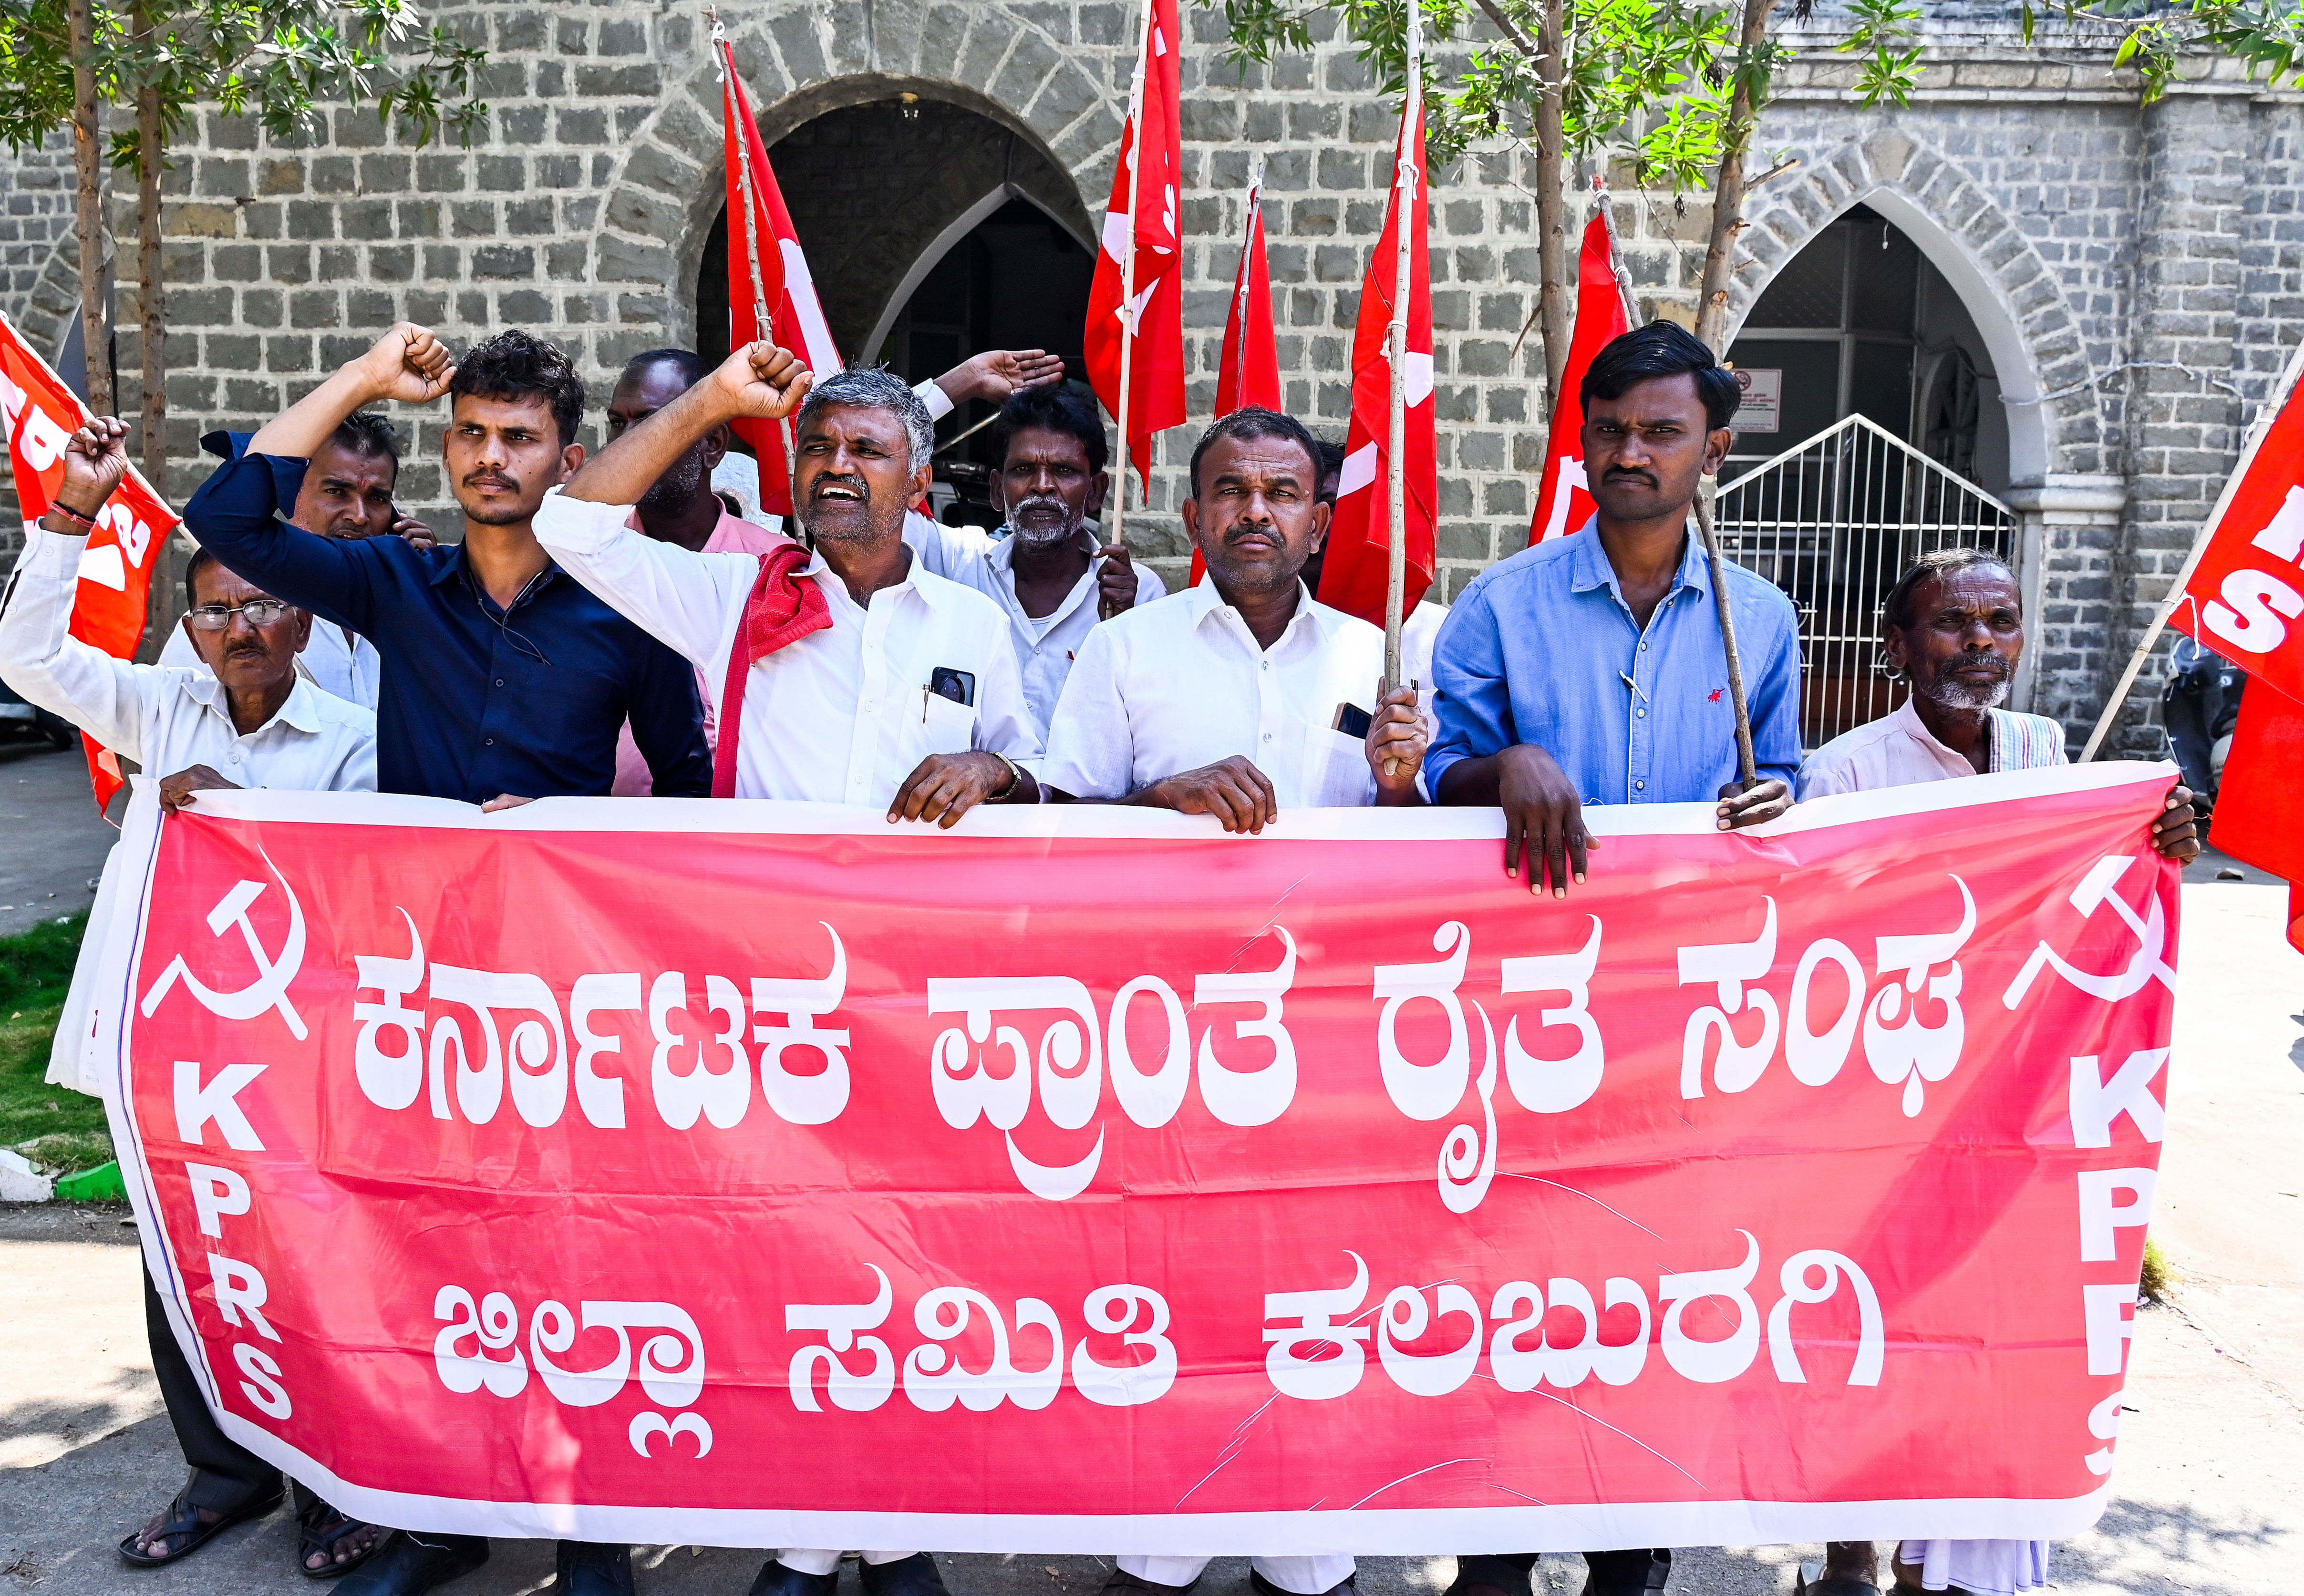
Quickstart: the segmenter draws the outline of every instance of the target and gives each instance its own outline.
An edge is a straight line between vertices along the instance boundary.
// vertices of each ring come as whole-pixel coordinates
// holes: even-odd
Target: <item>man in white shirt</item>
[[[1883,603],[1884,651],[1891,670],[1910,684],[1908,701],[1892,714],[1844,733],[1808,756],[1798,776],[1800,799],[2065,764],[2063,728],[2051,719],[2003,709],[2025,642],[2020,593],[2014,573],[1996,554],[1956,547],[1926,553],[1899,580]],[[2051,1542],[2020,1539],[1937,1539],[1899,1541],[1892,1569],[1900,1596],[1958,1588],[1975,1596],[2012,1596],[2047,1584]],[[1804,1587],[1807,1596],[1879,1596],[1876,1548],[1868,1541],[1829,1543],[1820,1578]],[[2181,865],[2197,856],[2200,849],[2189,789],[2173,786],[2148,839],[2156,851]]]
[[[1304,562],[1325,545],[1329,510],[1317,499],[1317,445],[1294,418],[1251,407],[1218,419],[1195,447],[1182,520],[1208,572],[1203,583],[1100,625],[1088,637],[1053,719],[1042,778],[1052,798],[1131,804],[1216,815],[1228,832],[1259,832],[1286,808],[1421,803],[1417,780],[1427,739],[1412,688],[1382,693],[1384,633],[1366,622],[1315,602],[1300,580]]]
[[[32,528],[0,603],[0,677],[26,699],[69,720],[162,781],[163,799],[171,809],[194,803],[197,790],[239,787],[373,791],[376,782],[374,714],[319,691],[294,668],[313,618],[249,585],[204,553],[196,554],[185,577],[190,609],[181,626],[196,650],[197,668],[131,664],[69,636],[85,536],[127,469],[124,424],[105,417],[77,432],[64,454],[65,476],[48,514]],[[228,1439],[216,1423],[148,1278],[145,1312],[156,1374],[191,1475],[168,1507],[120,1542],[120,1556],[132,1566],[151,1567],[183,1558],[228,1526],[271,1513],[283,1500],[281,1472]],[[78,1045],[93,1020],[88,953],[104,941],[103,925],[119,898],[117,874],[108,865],[59,1031],[51,1081],[98,1093],[102,1084],[81,1075]],[[307,1572],[340,1573],[364,1559],[379,1540],[376,1528],[344,1517],[299,1483],[294,1490]]]
[[[1099,545],[1088,524],[1100,514],[1109,486],[1106,435],[1092,402],[1070,387],[1045,384],[1022,391],[1008,401],[995,428],[993,502],[1005,518],[1009,536],[996,539],[974,528],[942,527],[916,514],[907,517],[905,539],[929,570],[978,590],[999,605],[1009,622],[1028,703],[1043,739],[1079,650],[1097,622],[1166,595],[1158,576],[1135,568],[1124,546]]]
[[[882,369],[848,369],[818,384],[785,352],[762,342],[736,351],[711,377],[625,433],[548,497],[537,519],[538,540],[589,591],[696,664],[715,690],[715,795],[887,806],[887,817],[953,824],[978,801],[1035,803],[1040,743],[1026,705],[1004,616],[984,596],[922,570],[901,537],[906,507],[926,485],[934,433],[916,394]],[[702,553],[647,538],[626,525],[634,500],[703,435],[740,415],[778,418],[797,410],[794,499],[808,547],[763,556]]]
[[[398,445],[388,420],[375,412],[355,412],[344,419],[307,462],[280,460],[275,468],[280,498],[293,504],[291,523],[326,537],[356,539],[394,534],[419,547],[431,547],[438,541],[428,525],[400,511],[394,499],[400,461]],[[374,646],[346,627],[316,619],[298,662],[301,671],[323,691],[373,710],[378,700],[381,663]],[[180,629],[172,633],[157,661],[162,665],[200,668],[200,658],[189,636]],[[252,435],[216,431],[201,439],[202,450],[227,460],[239,458]]]

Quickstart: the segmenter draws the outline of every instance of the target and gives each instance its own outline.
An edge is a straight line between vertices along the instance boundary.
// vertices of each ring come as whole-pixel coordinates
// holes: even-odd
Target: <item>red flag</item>
[[[1218,418],[1249,405],[1280,411],[1283,402],[1260,198],[1260,174],[1248,193],[1246,229],[1221,353],[1216,412]]]
[[[2304,629],[2292,624],[2304,614],[2304,398],[2300,398],[2296,377],[2304,352],[2300,350],[2274,402],[2280,407],[2273,421],[2249,442],[2211,518],[2203,550],[2170,619],[2173,624],[2249,671],[2251,678],[2293,699],[2304,699]]]
[[[179,519],[132,466],[97,518],[81,556],[70,635],[118,659],[132,658],[146,626],[151,570]],[[4,317],[0,317],[0,414],[4,414],[12,472],[27,529],[44,517],[64,477],[63,453],[70,435],[92,418],[85,404],[20,336]],[[114,753],[82,734],[95,798],[101,811],[124,781]]]
[[[1580,433],[1583,416],[1579,392],[1586,370],[1601,348],[1631,330],[1616,272],[1612,239],[1605,216],[1596,215],[1585,231],[1580,255],[1579,290],[1572,339],[1558,393],[1554,394],[1546,458],[1529,535],[1530,545],[1580,528],[1596,511],[1584,469]]]
[[[1126,444],[1131,460],[1148,491],[1153,435],[1187,419],[1180,275],[1180,86],[1176,0],[1150,0],[1138,86],[1123,131],[1084,329],[1084,362],[1096,395],[1116,418],[1121,413],[1122,343],[1131,342]],[[1133,232],[1133,308],[1122,307],[1123,260]],[[1134,178],[1135,210],[1131,212],[1131,173],[1141,152],[1141,170]]]
[[[796,355],[819,377],[842,370],[843,364],[826,323],[800,241],[767,156],[726,39],[719,36],[724,86],[724,126],[731,349],[769,336]],[[787,443],[788,424],[746,418],[733,424],[737,435],[754,449],[759,461],[762,510],[787,518],[792,514]],[[757,243],[760,299],[769,308],[773,327],[760,330],[756,312],[751,250]],[[744,180],[748,164],[751,186],[752,236],[746,234]]]
[[[1220,361],[1216,415],[1220,418],[1243,407],[1256,406],[1277,411],[1283,408],[1260,203],[1261,171],[1250,187],[1246,203],[1247,223]],[[1197,587],[1205,576],[1205,561],[1196,547],[1191,555],[1190,584]]]
[[[1319,600],[1383,626],[1388,589],[1388,516],[1385,452],[1390,435],[1390,365],[1386,352],[1388,325],[1393,317],[1402,192],[1407,198],[1411,289],[1407,311],[1403,384],[1406,420],[1404,538],[1407,567],[1402,611],[1412,610],[1434,579],[1436,559],[1436,477],[1432,326],[1422,117],[1410,129],[1403,114],[1395,182],[1382,235],[1375,247],[1360,297],[1352,359],[1353,400],[1339,492],[1322,571]]]
[[[2215,805],[2212,832],[2215,847],[2291,882],[2288,940],[2304,952],[2304,705],[2252,679],[2245,693]]]

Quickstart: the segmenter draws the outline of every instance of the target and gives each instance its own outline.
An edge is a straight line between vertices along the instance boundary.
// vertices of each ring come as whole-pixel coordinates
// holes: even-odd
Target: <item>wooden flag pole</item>
[[[1249,302],[1251,285],[1248,277],[1249,252],[1258,220],[1261,185],[1264,170],[1264,157],[1258,154],[1245,201],[1241,254],[1237,276],[1234,317],[1241,331],[1241,342],[1235,354],[1240,365],[1238,377],[1244,384],[1246,359],[1248,353]],[[1219,372],[1219,387],[1223,374]]]
[[[2260,409],[2244,441],[2238,460],[2173,582],[2170,592],[2134,649],[2081,754],[2080,763],[2091,762],[2108,736],[2160,634],[2186,597],[2186,588],[2240,483],[2246,477],[2266,434],[2281,411],[2304,368],[2304,345],[2300,345],[2273,395]]]
[[[1639,308],[1628,272],[1622,262],[1619,240],[1604,174],[1594,173],[1592,182],[1595,198],[1609,241],[1611,267],[1620,292],[1628,330],[1638,329],[1641,325]]]
[[[1122,253],[1121,315],[1122,327],[1118,408],[1115,415],[1118,435],[1110,530],[1104,541],[1106,546],[1122,545],[1128,497],[1129,432],[1133,344],[1138,333],[1134,274],[1144,137],[1144,102],[1149,55],[1152,0],[1144,0],[1138,33],[1139,54],[1131,91],[1131,128],[1126,155],[1131,161],[1127,236]],[[1099,618],[1108,620],[1117,613],[1099,599]]]
[[[1420,115],[1420,20],[1417,0],[1409,0],[1407,13],[1406,97],[1396,159],[1393,202],[1396,224],[1396,252],[1393,315],[1388,329],[1389,388],[1389,437],[1386,475],[1388,567],[1385,621],[1385,688],[1388,693],[1401,684],[1405,570],[1405,467],[1406,429],[1404,383],[1408,317],[1412,290],[1410,191],[1413,188],[1411,140],[1415,138]],[[1398,761],[1386,760],[1387,774],[1393,773]]]
[[[1730,693],[1734,714],[1741,790],[1748,790],[1758,781],[1757,770],[1746,691],[1725,576],[1725,564],[1720,553],[1714,526],[1713,498],[1717,490],[1716,477],[1707,472],[1701,479],[1695,505],[1697,524],[1706,550],[1728,670]]]
[[[773,341],[773,318],[766,301],[758,233],[755,182],[750,157],[750,130],[736,134],[740,167],[740,184],[744,205],[744,229],[750,280],[755,313],[756,339]],[[722,54],[722,65],[733,85],[735,81],[735,69],[724,26],[716,20],[712,39]],[[733,86],[723,103],[726,112],[733,112],[739,98]]]

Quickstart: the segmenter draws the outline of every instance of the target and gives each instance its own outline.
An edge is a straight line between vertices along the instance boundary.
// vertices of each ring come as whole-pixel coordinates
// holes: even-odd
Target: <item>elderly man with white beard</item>
[[[1890,670],[1910,684],[1910,697],[1896,712],[1838,737],[1807,758],[1797,780],[1800,799],[2065,764],[2063,729],[2052,719],[2003,709],[2025,642],[2020,594],[2015,576],[2001,557],[1976,549],[1954,548],[1925,553],[1898,581],[1883,603],[1883,648]],[[2007,1539],[1940,1539],[1901,1541],[1891,1564],[1897,1596],[1957,1591],[1974,1596],[2015,1596],[2046,1584],[2051,1542]],[[1820,1577],[1803,1587],[1801,1596],[1879,1596],[1878,1554],[1870,1541],[1829,1543]],[[2200,852],[2190,791],[2174,784],[2150,830],[2151,847],[2181,865]]]
[[[907,517],[904,536],[928,570],[986,595],[1007,615],[1028,704],[1044,741],[1075,657],[1097,623],[1166,595],[1158,576],[1134,567],[1123,545],[1100,545],[1087,523],[1100,516],[1110,486],[1105,434],[1093,401],[1063,384],[1024,389],[1007,401],[995,427],[994,506],[1004,515],[1009,536],[996,540],[974,528],[941,527],[916,514]]]

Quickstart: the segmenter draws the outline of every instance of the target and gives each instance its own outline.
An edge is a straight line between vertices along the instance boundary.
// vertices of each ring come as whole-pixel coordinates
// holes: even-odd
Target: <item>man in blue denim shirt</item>
[[[1439,730],[1425,768],[1437,803],[1503,807],[1507,874],[1525,864],[1531,891],[1586,880],[1587,851],[1597,848],[1580,821],[1584,805],[1716,802],[1721,830],[1757,824],[1785,812],[1801,756],[1797,612],[1782,590],[1733,563],[1724,568],[1747,688],[1758,781],[1741,791],[1733,712],[1709,565],[1689,519],[1700,478],[1725,459],[1739,387],[1703,343],[1675,325],[1658,321],[1616,339],[1594,359],[1582,382],[1584,453],[1598,513],[1581,533],[1540,545],[1483,571],[1454,602],[1436,643],[1434,671]]]
[[[1703,344],[1678,325],[1657,321],[1610,342],[1592,361],[1582,382],[1582,444],[1598,514],[1580,533],[1537,546],[1484,571],[1455,602],[1437,639],[1434,667],[1440,732],[1426,766],[1437,802],[1504,808],[1507,874],[1525,864],[1531,891],[1584,882],[1589,839],[1580,819],[1585,804],[1712,801],[1722,830],[1758,823],[1784,813],[1800,757],[1797,613],[1783,592],[1736,565],[1724,567],[1749,696],[1758,781],[1742,791],[1726,663],[1707,560],[1688,521],[1702,475],[1715,469],[1729,450],[1739,387]],[[1639,1596],[1664,1588],[1672,1561],[1668,1548],[1588,1551],[1587,1596]],[[1448,1596],[1529,1596],[1536,1553],[1461,1557]]]

